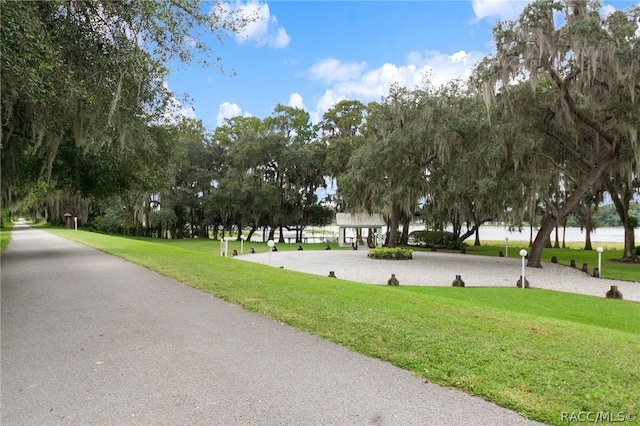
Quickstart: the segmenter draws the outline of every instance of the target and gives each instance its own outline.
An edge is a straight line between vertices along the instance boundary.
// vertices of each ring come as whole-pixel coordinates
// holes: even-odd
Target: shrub
[[[451,232],[443,231],[422,230],[420,231],[414,231],[410,233],[409,238],[413,243],[422,247],[441,249],[460,250],[466,245],[463,242],[459,240],[457,235]]]
[[[133,216],[127,210],[116,207],[109,207],[103,215],[92,218],[86,225],[85,229],[107,234],[113,234],[115,235],[126,234],[136,229],[133,220]]]
[[[403,260],[412,259],[413,250],[406,248],[393,248],[380,247],[372,249],[368,252],[368,257],[376,259],[386,259]]]

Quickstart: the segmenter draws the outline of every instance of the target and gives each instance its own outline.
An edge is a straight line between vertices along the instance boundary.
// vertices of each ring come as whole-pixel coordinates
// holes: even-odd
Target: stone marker
[[[395,275],[396,274],[392,274],[390,279],[388,280],[387,285],[392,286],[399,286],[399,282]]]
[[[618,290],[617,286],[612,285],[609,291],[606,292],[606,298],[617,299],[623,299],[623,297],[622,293]]]
[[[465,287],[465,283],[464,282],[461,278],[461,275],[456,275],[456,277],[454,281],[452,282],[452,286],[457,287]]]
[[[522,288],[522,276],[520,276],[520,278],[516,283],[516,287],[521,288]],[[525,288],[529,288],[530,287],[529,282],[525,277]]]

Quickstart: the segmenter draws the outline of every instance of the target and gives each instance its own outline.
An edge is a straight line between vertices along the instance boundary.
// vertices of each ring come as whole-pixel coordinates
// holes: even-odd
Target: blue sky
[[[269,116],[277,104],[300,107],[309,112],[313,121],[317,122],[325,111],[342,99],[356,99],[363,102],[380,101],[392,83],[415,88],[427,79],[434,85],[442,84],[453,78],[465,78],[475,63],[493,51],[492,28],[498,20],[516,18],[528,1],[514,0],[453,1],[280,1],[227,3],[227,8],[260,17],[241,34],[230,34],[221,45],[214,39],[210,40],[214,55],[221,57],[221,64],[227,73],[223,74],[215,67],[207,68],[194,64],[172,73],[167,82],[169,89],[178,95],[187,94],[189,98],[180,100],[181,114],[201,120],[212,131],[227,118],[238,115],[247,115],[263,118]],[[634,3],[630,1],[608,1],[606,7],[624,8]]]

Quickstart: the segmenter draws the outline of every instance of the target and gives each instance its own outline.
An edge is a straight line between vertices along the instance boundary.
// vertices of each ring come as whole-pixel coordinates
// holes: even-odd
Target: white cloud
[[[357,62],[344,63],[334,59],[326,59],[312,66],[309,73],[312,79],[323,79],[328,82],[330,86],[316,102],[316,111],[319,117],[341,100],[350,99],[357,99],[365,103],[372,101],[379,101],[388,94],[390,88],[394,85],[410,88],[423,87],[427,85],[436,87],[441,86],[454,79],[465,79],[470,76],[472,69],[485,55],[476,51],[469,52],[463,51],[447,54],[435,51],[426,51],[422,52],[411,52],[407,57],[407,65],[398,65],[386,63],[377,68],[365,71],[365,64]],[[337,77],[332,80],[328,78],[333,75]]]
[[[601,15],[605,17],[617,10],[614,6],[610,5],[604,5],[601,9]]]
[[[296,93],[292,93],[289,98],[289,101],[288,106],[301,109],[306,110],[306,106],[304,105],[303,98],[300,94]]]
[[[316,105],[318,111],[322,113],[326,112],[339,102],[348,99],[345,95],[340,95],[331,89],[327,89],[320,99],[318,101]]]
[[[265,46],[273,48],[280,48],[285,47],[290,43],[291,39],[284,28],[278,24],[277,18],[271,14],[268,4],[257,1],[248,1],[250,2],[237,4],[222,3],[219,7],[222,9],[216,11],[219,15],[228,16],[235,14],[241,19],[246,20],[247,24],[240,31],[236,33],[236,40],[240,43],[247,42],[251,42],[255,43],[259,46]]]
[[[311,66],[309,73],[312,80],[328,83],[339,81],[345,81],[358,78],[362,73],[366,67],[366,62],[343,62],[333,58],[328,58],[320,61]]]
[[[420,84],[424,81],[424,76],[421,70],[416,69],[414,65],[402,66],[397,66],[390,63],[386,63],[378,68],[364,73],[360,78],[336,83],[332,88],[337,96],[355,97],[367,100],[378,100],[388,93],[389,89],[394,85],[409,87],[414,87]]]
[[[503,20],[514,19],[521,13],[525,5],[531,1],[529,0],[472,0],[472,8],[477,19],[482,19],[490,17],[498,18]]]
[[[468,52],[461,50],[449,55],[436,51],[428,50],[421,52],[411,52],[407,58],[407,62],[423,70],[424,73],[429,75],[430,83],[435,86],[440,86],[454,79],[465,79],[469,77],[474,66],[487,55],[477,51]]]
[[[226,119],[231,118],[242,115],[242,109],[235,103],[224,102],[220,104],[216,120],[217,120],[217,125],[220,126],[224,125]]]

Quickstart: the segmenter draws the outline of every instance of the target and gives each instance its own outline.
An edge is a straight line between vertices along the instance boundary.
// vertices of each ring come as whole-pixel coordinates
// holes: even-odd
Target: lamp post
[[[507,237],[505,237],[505,257],[509,258],[508,257],[508,244],[509,238]]]
[[[227,257],[228,253],[228,239],[224,237],[222,237],[221,240],[221,247],[220,252],[221,256],[226,257]]]
[[[519,253],[522,259],[522,268],[521,283],[523,290],[525,287],[525,258],[527,255],[527,251],[523,249],[519,251]]]
[[[275,243],[273,240],[268,240],[267,244],[269,248],[269,264],[271,264],[272,248],[274,247]]]
[[[604,249],[601,247],[597,247],[596,252],[597,250],[598,256],[598,266],[599,276],[602,276],[601,261],[602,254]]]
[[[243,248],[244,242],[246,238],[244,235],[242,235],[240,236],[241,242],[241,249],[240,253],[242,256],[243,252]]]

